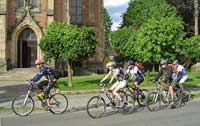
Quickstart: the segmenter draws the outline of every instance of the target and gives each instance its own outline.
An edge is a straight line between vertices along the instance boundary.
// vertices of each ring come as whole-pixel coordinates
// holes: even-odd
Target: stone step
[[[0,74],[0,81],[6,81],[21,80],[26,80],[32,78],[38,71],[38,69],[34,68],[15,68],[17,69],[10,70],[2,74]]]

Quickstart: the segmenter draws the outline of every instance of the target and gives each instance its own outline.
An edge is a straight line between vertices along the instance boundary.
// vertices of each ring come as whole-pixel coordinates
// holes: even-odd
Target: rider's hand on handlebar
[[[28,83],[32,84],[35,83],[31,80],[27,80]]]
[[[99,86],[101,86],[105,83],[101,82],[100,81]]]

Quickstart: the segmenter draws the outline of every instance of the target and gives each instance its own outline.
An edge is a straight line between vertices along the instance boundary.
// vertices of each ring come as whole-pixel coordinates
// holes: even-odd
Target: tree
[[[112,24],[112,20],[109,14],[106,9],[107,8],[103,8],[103,21],[104,27],[105,37],[108,38],[109,36],[110,31],[111,33],[111,29],[113,22]]]
[[[177,14],[182,17],[182,18],[185,23],[185,30],[187,34],[187,37],[189,37],[193,35],[194,35],[194,15],[195,11],[194,6],[194,0],[166,0],[167,2],[168,3],[173,6],[175,6],[177,10]]]
[[[186,68],[190,66],[191,63],[196,63],[200,61],[200,36],[193,36],[195,37],[188,38],[182,42],[180,43],[179,44],[180,53],[179,60],[184,62],[184,64],[183,64]]]
[[[134,28],[138,29],[141,25],[149,19],[153,18],[155,19],[159,19],[163,17],[167,17],[176,16],[176,8],[171,6],[168,4],[167,4],[165,0],[131,0],[129,4],[129,6],[125,13],[124,12],[122,26],[134,26]]]
[[[183,30],[184,28],[183,23],[181,20],[174,17],[163,17],[158,20],[154,19],[149,19],[147,22],[142,25],[140,30],[136,38],[135,47],[131,51],[130,49],[130,54],[135,54],[136,57],[138,61],[149,63],[157,63],[162,59],[174,60],[179,53],[176,47],[177,47],[179,43],[183,41],[184,34]],[[132,39],[131,38],[129,43],[130,43]]]
[[[68,86],[72,87],[72,76],[71,69],[72,71],[71,63],[72,61],[79,60],[83,58],[90,57],[95,53],[95,49],[97,45],[98,41],[96,34],[95,29],[90,27],[78,27],[75,25],[71,25],[66,23],[52,22],[47,28],[45,35],[41,38],[39,46],[44,51],[45,55],[45,59],[49,60],[52,59],[65,61],[67,63],[68,71]]]
[[[125,44],[127,43],[133,32],[132,28],[130,27],[124,27],[115,31],[111,32],[110,37],[110,43],[112,48],[117,52],[123,55],[123,57],[126,49]]]
[[[109,46],[109,35],[111,31],[112,23],[113,25],[112,20],[107,10],[105,9],[107,8],[103,8],[103,23],[104,27],[105,39],[105,47],[108,48]]]

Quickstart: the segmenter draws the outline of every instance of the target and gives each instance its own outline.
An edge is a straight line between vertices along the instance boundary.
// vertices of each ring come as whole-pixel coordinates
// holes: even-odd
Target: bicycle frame
[[[170,102],[169,98],[170,94],[169,92],[166,94],[164,94],[164,93],[159,82],[154,83],[156,84],[156,88],[159,92],[158,95],[161,95],[164,99],[166,101],[169,103]],[[157,101],[157,97],[158,97],[157,95],[156,99]]]
[[[113,97],[110,96],[109,93],[106,88],[105,89],[106,84],[103,84],[99,90],[98,98],[99,96],[101,99],[103,93],[106,97],[107,97],[109,101],[112,105],[113,106],[114,106],[115,108],[116,104]],[[113,94],[112,93],[112,95],[113,95]]]

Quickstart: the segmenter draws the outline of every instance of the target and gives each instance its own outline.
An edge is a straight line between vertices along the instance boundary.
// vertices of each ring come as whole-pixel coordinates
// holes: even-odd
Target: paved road
[[[200,124],[200,111],[199,107],[200,105],[200,101],[198,100],[199,101],[194,101],[187,104],[187,105],[177,109],[172,110],[168,108],[166,108],[160,111],[156,112],[150,112],[145,109],[141,109],[134,113],[129,115],[123,115],[119,113],[111,111],[109,111],[105,117],[98,119],[90,119],[85,110],[81,111],[73,112],[67,112],[61,115],[53,115],[48,113],[38,114],[33,114],[27,117],[19,117],[15,116],[11,117],[5,117],[1,118],[1,125],[4,126],[112,126],[134,126],[132,125],[141,126],[199,126]]]

